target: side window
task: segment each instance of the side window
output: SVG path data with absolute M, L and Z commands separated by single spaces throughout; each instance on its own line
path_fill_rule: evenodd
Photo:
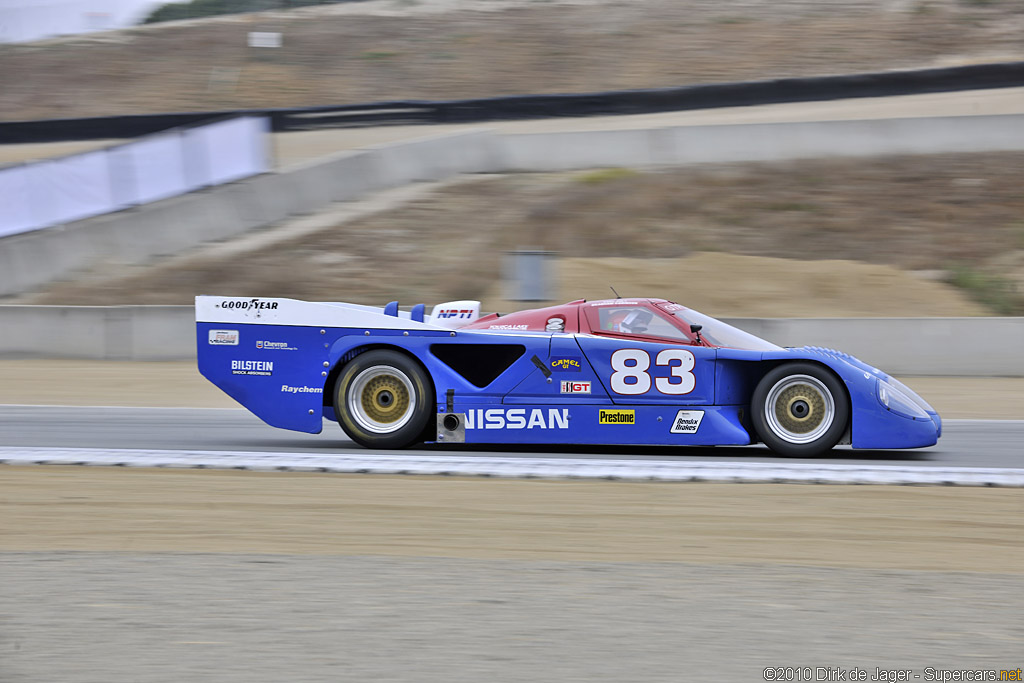
M 650 336 L 689 341 L 686 335 L 670 322 L 651 310 L 643 307 L 633 306 L 602 306 L 589 310 L 592 325 L 596 316 L 600 329 L 595 331 L 624 334 Z

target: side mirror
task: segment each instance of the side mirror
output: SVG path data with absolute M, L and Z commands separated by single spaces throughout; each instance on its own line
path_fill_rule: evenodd
M 691 324 L 690 329 L 691 333 L 695 334 L 697 343 L 702 345 L 703 341 L 700 336 L 700 330 L 702 330 L 702 325 L 698 324 Z

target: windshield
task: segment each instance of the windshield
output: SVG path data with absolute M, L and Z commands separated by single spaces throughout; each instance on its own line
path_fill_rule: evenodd
M 647 307 L 636 305 L 627 306 L 603 306 L 597 310 L 599 329 L 603 332 L 661 337 L 685 342 L 689 342 L 689 337 L 676 327 L 676 323 L 659 311 L 657 315 Z M 589 314 L 593 320 L 593 313 Z
M 781 350 L 781 347 L 711 317 L 675 304 L 668 304 L 664 308 L 670 311 L 688 325 L 697 324 L 702 326 L 700 336 L 709 343 L 715 346 L 754 351 L 772 351 Z

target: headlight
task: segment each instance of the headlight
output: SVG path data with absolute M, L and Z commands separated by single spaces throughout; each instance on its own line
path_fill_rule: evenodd
M 928 413 L 909 395 L 888 381 L 877 379 L 877 394 L 879 402 L 889 410 L 905 417 L 930 419 Z
M 932 413 L 936 412 L 929 404 L 912 390 L 901 382 L 892 377 L 888 377 L 886 382 L 909 398 L 919 407 L 927 413 Z

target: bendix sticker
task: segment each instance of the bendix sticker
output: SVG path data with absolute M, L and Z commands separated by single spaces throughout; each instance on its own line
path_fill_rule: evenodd
M 671 433 L 678 434 L 692 434 L 696 433 L 700 425 L 704 415 L 704 411 L 679 410 L 674 419 Z

